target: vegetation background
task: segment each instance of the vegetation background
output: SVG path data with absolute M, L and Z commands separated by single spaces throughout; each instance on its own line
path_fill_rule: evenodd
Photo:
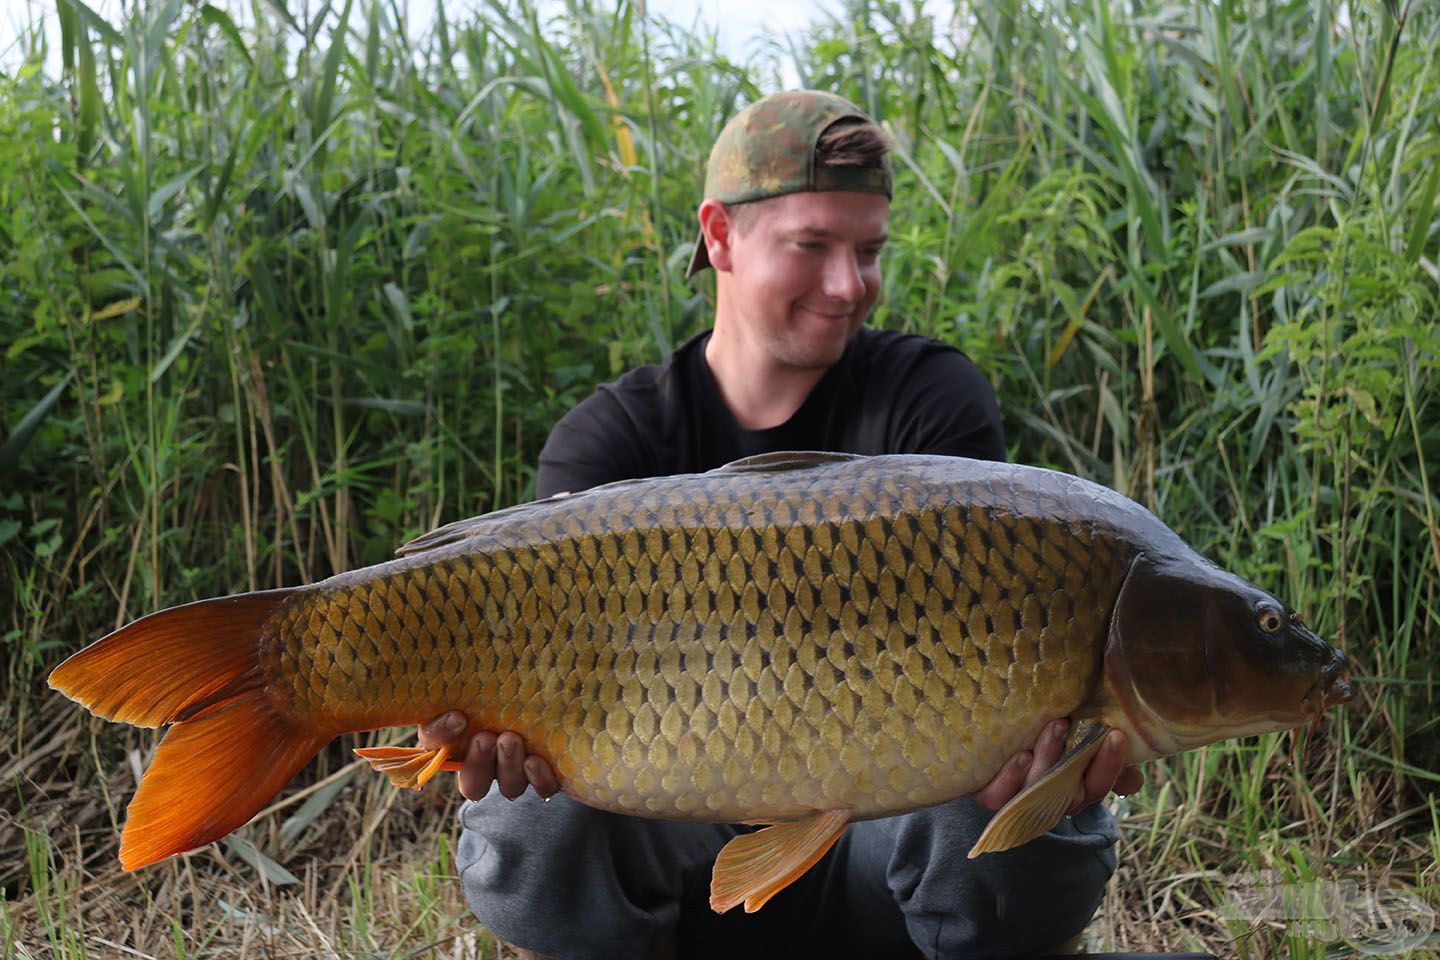
M 1097 948 L 1209 948 L 1223 955 L 1332 957 L 1399 936 L 1367 902 L 1440 903 L 1436 644 L 1440 605 L 1440 10 L 1434 3 L 1218 0 L 1185 5 L 1027 0 L 947 5 L 865 0 L 740 64 L 718 53 L 714 37 L 664 21 L 623 0 L 438 6 L 433 30 L 409 40 L 394 0 L 256 0 L 244 7 L 155 0 L 110 23 L 76 0 L 59 0 L 60 54 L 34 29 L 0 82 L 0 887 L 0 957 L 495 956 L 460 898 L 451 860 L 455 797 L 445 785 L 402 797 L 333 746 L 274 807 L 228 841 L 131 876 L 114 856 L 123 810 L 155 734 L 96 722 L 45 687 L 47 670 L 85 642 L 146 611 L 195 598 L 306 581 L 382 559 L 412 534 L 530 496 L 536 454 L 553 420 L 601 381 L 662 354 L 708 322 L 710 286 L 682 280 L 707 146 L 730 115 L 789 76 L 852 97 L 891 130 L 899 176 L 877 324 L 921 332 L 961 346 L 989 373 L 1002 402 L 1013 458 L 1093 477 L 1145 502 L 1208 556 L 1281 594 L 1356 659 L 1359 695 L 1311 735 L 1261 737 L 1150 765 L 1147 790 L 1119 803 L 1123 863 L 1090 936 Z M 1354 909 L 1330 926 L 1270 924 L 1227 910 L 1229 880 L 1262 869 L 1283 883 L 1354 882 Z

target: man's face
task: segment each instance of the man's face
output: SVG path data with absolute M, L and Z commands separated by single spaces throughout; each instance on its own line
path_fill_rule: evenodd
M 734 322 L 736 332 L 773 361 L 790 367 L 823 368 L 835 363 L 868 314 L 881 290 L 880 252 L 886 238 L 890 200 L 881 194 L 836 191 L 797 193 L 759 202 L 743 213 L 740 231 L 731 230 L 727 269 L 721 272 L 725 312 Z

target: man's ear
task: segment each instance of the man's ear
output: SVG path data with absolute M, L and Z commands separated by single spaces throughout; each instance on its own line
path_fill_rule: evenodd
M 731 268 L 731 246 L 733 235 L 733 222 L 729 211 L 723 203 L 713 198 L 708 198 L 700 204 L 697 213 L 711 266 L 716 270 L 728 272 Z

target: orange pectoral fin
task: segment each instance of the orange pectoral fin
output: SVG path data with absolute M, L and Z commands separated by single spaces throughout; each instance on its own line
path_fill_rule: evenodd
M 1059 823 L 1082 781 L 1086 768 L 1112 728 L 1101 721 L 1092 720 L 1079 723 L 1071 734 L 1069 750 L 1049 771 L 1006 803 L 989 823 L 967 855 L 972 859 L 983 854 L 1009 850 L 1042 835 Z
M 354 749 L 355 753 L 367 761 L 374 769 L 388 777 L 397 787 L 414 790 L 419 790 L 442 769 L 456 771 L 461 768 L 461 762 L 448 760 L 450 753 L 449 748 L 441 747 L 427 750 L 419 747 L 372 747 Z
M 743 902 L 747 913 L 755 912 L 777 893 L 796 880 L 823 857 L 848 827 L 849 811 L 841 809 L 819 812 L 800 821 L 779 824 L 756 832 L 735 837 L 720 851 L 713 869 L 710 905 L 715 912 L 722 913 Z

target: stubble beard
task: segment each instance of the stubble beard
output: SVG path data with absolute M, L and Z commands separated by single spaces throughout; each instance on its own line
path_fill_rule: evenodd
M 846 319 L 846 329 L 843 338 L 818 340 L 805 337 L 792 328 L 787 335 L 773 338 L 771 355 L 784 365 L 798 369 L 828 369 L 839 361 L 848 345 L 856 336 L 863 321 L 858 322 L 851 318 Z

